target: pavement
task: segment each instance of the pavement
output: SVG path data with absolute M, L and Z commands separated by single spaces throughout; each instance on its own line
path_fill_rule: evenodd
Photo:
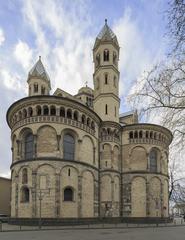
M 185 227 L 183 224 L 182 226 L 170 227 L 162 227 L 140 228 L 126 228 L 120 229 L 122 228 L 106 229 L 86 229 L 54 230 L 30 231 L 3 232 L 0 232 L 0 240 L 58 240 L 114 240 L 170 240 L 185 240 Z

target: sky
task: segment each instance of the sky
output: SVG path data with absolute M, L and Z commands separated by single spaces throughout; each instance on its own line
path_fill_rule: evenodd
M 119 63 L 120 77 L 120 96 L 121 100 L 120 113 L 131 109 L 126 100 L 128 95 L 136 81 L 142 76 L 143 72 L 149 70 L 155 64 L 161 60 L 167 51 L 167 41 L 165 37 L 166 27 L 166 20 L 163 14 L 167 8 L 168 0 L 61 0 L 46 0 L 42 1 L 34 0 L 0 0 L 0 175 L 5 177 L 10 176 L 11 154 L 10 130 L 7 125 L 6 120 L 6 112 L 10 105 L 17 100 L 27 96 L 27 80 L 28 72 L 36 62 L 41 55 L 42 61 L 51 79 L 52 94 L 56 88 L 60 88 L 72 94 L 76 94 L 79 88 L 85 85 L 86 80 L 91 88 L 93 85 L 93 69 L 92 50 L 96 37 L 103 27 L 106 18 L 108 20 L 108 24 L 116 35 L 120 46 L 120 59 Z

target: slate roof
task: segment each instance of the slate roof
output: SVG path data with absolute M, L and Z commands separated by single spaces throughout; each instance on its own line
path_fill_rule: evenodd
M 48 74 L 47 73 L 41 60 L 41 58 L 39 55 L 39 59 L 29 72 L 28 77 L 28 78 L 33 77 L 39 77 L 47 81 L 48 82 L 50 82 L 50 79 Z

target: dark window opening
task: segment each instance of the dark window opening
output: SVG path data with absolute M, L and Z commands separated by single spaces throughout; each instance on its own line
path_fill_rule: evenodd
M 110 50 L 106 49 L 104 51 L 104 61 L 109 61 L 109 51 Z
M 25 167 L 22 172 L 22 184 L 27 184 L 28 182 L 28 175 L 27 170 Z
M 46 106 L 44 106 L 43 109 L 43 114 L 45 115 L 49 115 L 49 108 Z
M 64 135 L 64 140 L 63 144 L 64 150 L 64 159 L 70 160 L 74 160 L 75 146 L 75 141 L 74 137 L 68 134 Z
M 65 117 L 65 109 L 64 108 L 60 108 L 60 116 Z
M 73 190 L 70 188 L 66 188 L 64 191 L 64 201 L 73 201 Z
M 29 189 L 27 187 L 23 187 L 22 190 L 22 202 L 24 203 L 29 202 L 29 197 L 30 199 L 29 193 Z
M 56 109 L 53 105 L 50 110 L 50 114 L 52 115 L 56 115 Z
M 67 118 L 72 119 L 72 113 L 71 109 L 68 109 L 67 112 Z
M 108 107 L 106 103 L 105 108 L 105 113 L 107 116 L 108 112 Z
M 107 86 L 108 82 L 108 74 L 105 74 L 105 83 Z
M 34 153 L 33 149 L 34 151 L 33 146 L 33 141 L 34 143 L 33 135 L 34 134 L 30 133 L 26 135 L 25 140 L 25 159 L 29 159 L 33 158 L 33 151 Z
M 157 172 L 157 153 L 156 149 L 152 149 L 154 150 L 151 150 L 149 155 L 150 165 L 150 171 L 153 172 Z
M 34 84 L 34 92 L 37 93 L 38 91 L 38 84 Z

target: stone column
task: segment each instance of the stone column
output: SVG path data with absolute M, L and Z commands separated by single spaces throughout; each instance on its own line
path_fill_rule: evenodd
M 57 135 L 57 150 L 60 151 L 60 147 L 61 135 Z
M 147 153 L 147 168 L 148 172 L 150 168 L 150 164 L 149 153 Z
M 78 139 L 78 143 L 77 148 L 75 152 L 76 158 L 74 158 L 78 161 L 80 161 L 80 155 L 81 151 L 82 139 Z
M 93 147 L 93 164 L 97 163 L 96 162 L 96 147 Z
M 58 170 L 55 175 L 55 180 L 56 178 L 55 185 L 56 185 L 55 188 L 55 217 L 58 218 L 60 217 L 60 173 Z
M 36 197 L 37 192 L 36 194 L 37 188 L 37 175 L 36 171 L 32 171 L 32 216 L 34 219 L 37 215 L 36 202 L 36 198 L 37 196 Z
M 146 216 L 149 217 L 150 215 L 150 195 L 149 182 L 147 182 L 146 185 Z
M 37 158 L 37 135 L 35 135 L 37 134 L 33 135 L 33 146 L 34 144 L 33 149 L 34 149 L 33 158 Z
M 111 152 L 111 168 L 114 168 L 114 153 L 112 149 Z
M 161 183 L 161 191 L 160 198 L 161 212 L 161 217 L 164 217 L 164 208 L 163 210 L 164 202 L 163 200 L 164 196 L 164 190 L 163 192 L 164 188 L 164 184 L 162 183 Z
M 18 215 L 18 211 L 19 199 L 18 195 L 19 191 L 18 182 L 18 175 L 16 175 L 15 178 L 15 215 L 17 219 Z
M 77 199 L 76 199 L 78 203 L 78 217 L 81 218 L 82 216 L 82 193 L 83 195 L 82 190 L 82 176 L 78 176 L 78 190 Z
M 20 159 L 20 140 L 16 140 L 17 146 L 17 158 Z
M 98 209 L 99 199 L 99 188 L 98 190 L 99 186 L 98 182 L 95 178 L 94 181 L 94 217 L 98 217 L 99 213 Z

